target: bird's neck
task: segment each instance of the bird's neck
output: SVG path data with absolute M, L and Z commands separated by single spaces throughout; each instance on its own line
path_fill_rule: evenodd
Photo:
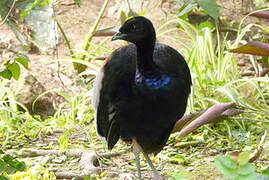
M 156 65 L 153 60 L 153 53 L 154 51 L 155 41 L 148 41 L 150 42 L 145 42 L 142 44 L 138 44 L 136 45 L 137 49 L 137 63 L 136 61 L 137 67 L 137 72 L 142 74 L 145 75 L 149 75 L 155 73 L 156 69 Z

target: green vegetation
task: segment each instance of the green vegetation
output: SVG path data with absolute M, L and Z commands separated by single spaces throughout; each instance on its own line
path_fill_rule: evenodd
M 269 28 L 256 19 L 250 19 L 250 14 L 246 15 L 237 23 L 223 22 L 221 12 L 226 9 L 221 5 L 216 4 L 216 0 L 194 0 L 183 3 L 179 1 L 178 11 L 174 12 L 168 16 L 169 20 L 161 22 L 157 27 L 157 37 L 161 40 L 166 40 L 178 49 L 185 57 L 192 72 L 193 82 L 193 88 L 188 107 L 187 114 L 207 109 L 216 104 L 230 102 L 235 102 L 234 108 L 241 111 L 238 115 L 221 117 L 218 123 L 205 125 L 186 137 L 178 139 L 178 132 L 171 135 L 167 147 L 153 159 L 158 164 L 157 168 L 162 169 L 162 174 L 172 180 L 195 179 L 202 177 L 206 179 L 223 179 L 242 180 L 269 179 L 268 157 L 269 139 L 267 133 L 269 126 L 269 77 L 265 70 L 269 68 L 268 50 L 266 45 Z M 70 57 L 56 59 L 51 57 L 49 63 L 54 62 L 60 63 L 73 62 L 75 70 L 81 74 L 74 73 L 69 69 L 65 69 L 60 72 L 75 79 L 80 79 L 76 82 L 81 89 L 79 92 L 63 92 L 59 90 L 48 90 L 42 96 L 49 92 L 55 92 L 62 100 L 55 105 L 56 113 L 45 120 L 36 115 L 31 115 L 25 105 L 17 101 L 17 98 L 11 85 L 16 83 L 24 70 L 29 71 L 29 57 L 18 52 L 10 58 L 1 58 L 0 81 L 0 180 L 8 178 L 12 180 L 25 178 L 32 179 L 56 179 L 60 171 L 70 172 L 80 174 L 78 155 L 69 157 L 66 153 L 23 156 L 25 149 L 62 150 L 68 152 L 72 149 L 94 150 L 101 154 L 106 152 L 106 144 L 98 138 L 94 125 L 94 113 L 91 103 L 91 94 L 94 76 L 106 58 L 115 48 L 110 46 L 110 37 L 99 38 L 98 41 L 94 41 L 98 33 L 109 37 L 114 31 L 113 27 L 99 31 L 107 7 L 112 5 L 107 0 L 100 4 L 99 13 L 81 43 L 81 49 L 75 49 L 62 21 L 57 20 L 58 26 L 69 52 Z M 100 156 L 99 161 L 102 166 L 102 172 L 96 175 L 91 175 L 90 179 L 106 179 L 126 173 L 135 174 L 135 166 L 132 155 L 128 152 L 118 155 L 121 157 L 113 157 Z M 19 35 L 20 31 L 14 25 L 16 16 L 8 14 L 13 1 L 0 1 L 0 17 L 14 32 L 24 46 L 25 38 Z M 50 1 L 46 0 L 38 0 L 34 1 L 18 1 L 14 8 L 20 9 L 18 18 L 24 18 L 35 8 L 48 5 Z M 133 3 L 129 3 L 129 10 L 120 12 L 119 22 L 138 14 L 144 14 L 151 17 L 146 11 L 134 12 Z M 208 17 L 203 22 L 191 23 L 192 14 Z M 261 0 L 254 2 L 256 9 L 268 8 L 268 2 Z M 113 153 L 129 150 L 125 144 L 119 143 Z M 244 68 L 252 69 L 252 75 L 241 74 Z M 76 8 L 83 8 L 83 1 L 75 0 Z M 225 152 L 239 152 L 236 156 L 224 155 Z M 263 58 L 256 52 L 248 52 L 254 48 L 258 48 L 258 52 L 262 52 Z M 27 8 L 21 9 L 19 5 L 27 2 Z M 265 43 L 260 46 L 251 42 L 258 41 Z M 231 52 L 253 54 L 251 55 L 239 55 Z M 143 173 L 151 173 L 145 171 L 146 167 L 142 162 Z M 251 154 L 258 152 L 253 160 Z M 244 60 L 244 66 L 240 65 L 240 60 Z M 239 48 L 244 44 L 246 49 Z M 89 71 L 82 72 L 88 67 Z M 114 25 L 110 23 L 106 27 Z M 39 66 L 47 66 L 46 63 Z

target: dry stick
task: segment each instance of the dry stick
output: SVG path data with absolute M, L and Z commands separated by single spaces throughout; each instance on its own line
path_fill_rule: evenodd
M 69 172 L 54 172 L 55 175 L 57 179 L 70 179 L 75 178 L 80 180 L 84 178 L 86 175 L 80 174 L 79 176 L 77 173 Z
M 72 172 L 68 171 L 62 172 L 57 172 L 59 171 L 54 172 L 57 179 L 70 179 L 74 178 L 78 179 L 82 179 L 86 176 L 88 176 L 94 174 L 98 174 L 100 171 L 100 169 L 94 165 L 98 164 L 98 162 L 97 157 L 98 157 L 96 153 L 92 151 L 83 151 L 79 164 L 79 165 L 82 170 L 79 174 L 77 173 Z
M 211 107 L 207 110 L 206 111 L 202 111 L 186 116 L 185 116 L 179 120 L 177 122 L 174 127 L 173 132 L 178 132 L 179 130 L 178 138 L 185 136 L 205 124 L 216 122 L 217 122 L 230 115 L 236 115 L 241 113 L 243 111 L 236 109 L 231 108 L 235 104 L 233 103 L 223 103 L 221 104 L 216 104 Z M 196 119 L 194 119 L 198 116 L 200 116 Z
M 5 23 L 9 16 L 11 12 L 15 5 L 16 1 L 17 0 L 13 0 L 13 1 L 12 5 L 7 14 L 3 20 L 0 25 L 1 26 Z
M 51 155 L 60 155 L 64 154 L 68 157 L 81 157 L 83 153 L 88 152 L 92 152 L 92 151 L 81 149 L 72 149 L 67 151 L 65 150 L 50 150 L 32 149 L 21 149 L 19 153 L 17 155 L 21 157 L 33 157 Z M 118 156 L 127 152 L 127 150 L 121 150 L 123 151 L 104 153 L 98 154 L 98 157 L 108 158 L 116 156 Z M 13 150 L 9 150 L 5 152 L 8 154 L 11 154 L 16 152 L 18 151 Z
M 93 174 L 97 174 L 100 172 L 100 168 L 96 167 L 98 166 L 98 157 L 109 158 L 120 155 L 127 152 L 127 150 L 125 150 L 117 152 L 104 153 L 97 155 L 96 152 L 82 149 L 73 149 L 68 151 L 62 150 L 49 150 L 29 149 L 22 149 L 18 154 L 18 156 L 23 157 L 34 157 L 38 156 L 55 155 L 60 155 L 64 154 L 69 157 L 73 157 L 80 158 L 79 167 L 80 165 L 81 170 L 82 171 L 78 173 L 67 171 L 59 172 L 61 171 L 54 170 L 55 176 L 59 179 L 70 179 L 74 178 L 79 179 L 83 179 L 83 177 L 88 176 Z M 15 153 L 15 151 L 8 151 L 5 153 L 10 154 Z
M 119 156 L 129 151 L 128 149 L 126 150 L 124 150 L 116 152 L 112 152 L 106 153 L 98 154 L 99 157 L 107 158 L 116 157 L 114 156 Z

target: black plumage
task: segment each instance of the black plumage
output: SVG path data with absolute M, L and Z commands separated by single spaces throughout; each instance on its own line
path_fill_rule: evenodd
M 177 120 L 182 117 L 186 109 L 188 97 L 191 90 L 191 77 L 189 69 L 183 57 L 174 49 L 166 45 L 160 43 L 156 43 L 156 37 L 154 28 L 151 22 L 144 17 L 139 16 L 128 20 L 122 26 L 117 34 L 113 36 L 112 40 L 122 39 L 134 43 L 115 50 L 112 54 L 107 62 L 98 74 L 95 84 L 95 102 L 97 130 L 100 135 L 106 138 L 108 146 L 111 150 L 120 138 L 124 141 L 128 141 L 133 142 L 133 146 L 138 144 L 139 147 L 134 147 L 146 155 L 150 153 L 157 153 L 162 150 Z M 139 156 L 135 156 L 139 162 Z M 141 175 L 139 171 L 139 179 L 141 179 Z M 156 178 L 158 172 L 154 172 Z M 139 169 L 141 164 L 137 164 Z

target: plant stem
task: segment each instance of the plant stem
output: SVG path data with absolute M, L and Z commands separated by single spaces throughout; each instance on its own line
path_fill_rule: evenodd
M 99 13 L 97 18 L 94 23 L 87 35 L 84 41 L 84 43 L 82 49 L 86 51 L 88 50 L 90 43 L 93 37 L 93 35 L 103 15 L 108 4 L 109 0 L 105 0 L 105 1 Z M 85 54 L 84 56 L 83 60 L 85 58 Z
M 88 51 L 88 50 L 90 46 L 90 42 L 91 42 L 98 25 L 102 17 L 109 2 L 109 0 L 105 0 L 103 5 L 100 11 L 99 12 L 98 16 L 94 23 L 87 34 L 85 39 L 84 42 L 82 49 L 82 50 L 87 51 Z M 75 63 L 73 63 L 74 69 L 79 73 L 83 72 L 86 68 L 86 66 L 81 64 Z M 80 57 L 82 58 L 80 59 L 85 60 L 86 56 L 85 54 Z
M 71 46 L 70 42 L 65 33 L 63 29 L 60 24 L 56 18 L 55 16 L 55 20 L 59 29 L 62 34 L 67 46 L 69 51 L 72 58 L 74 58 L 74 53 Z

